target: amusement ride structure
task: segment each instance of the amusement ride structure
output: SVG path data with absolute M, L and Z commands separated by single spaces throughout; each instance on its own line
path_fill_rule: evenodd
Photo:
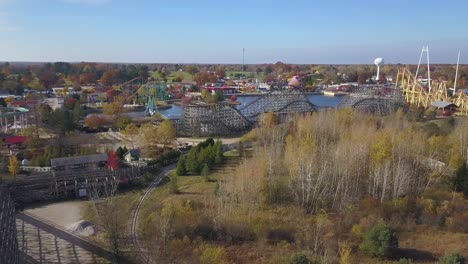
M 279 115 L 286 115 L 294 113 L 306 113 L 318 111 L 318 107 L 309 102 L 306 96 L 296 87 L 291 89 L 277 90 L 261 96 L 243 107 L 239 108 L 223 102 L 215 104 L 195 103 L 184 106 L 184 112 L 181 120 L 178 121 L 178 132 L 184 135 L 191 136 L 227 136 L 237 134 L 245 131 L 251 128 L 256 122 L 258 118 L 262 113 L 273 112 Z M 301 85 L 298 82 L 294 84 Z
M 168 99 L 166 92 L 166 83 L 162 82 L 149 82 L 139 87 L 137 91 L 136 98 L 137 96 L 137 102 L 144 104 L 146 101 L 146 106 L 145 113 L 148 115 L 152 115 L 157 112 L 157 106 L 156 101 L 164 101 Z
M 16 132 L 21 131 L 28 126 L 28 116 L 29 110 L 25 108 L 19 107 L 0 107 L 0 130 L 6 133 L 11 130 L 13 130 Z
M 457 67 L 455 77 L 454 88 L 450 90 L 447 86 L 447 81 L 443 80 L 433 80 L 430 76 L 429 51 L 428 47 L 424 47 L 422 50 L 417 70 L 415 75 L 412 74 L 408 68 L 401 68 L 398 72 L 397 78 L 395 84 L 395 88 L 401 89 L 403 95 L 406 102 L 412 105 L 420 106 L 426 108 L 430 107 L 433 102 L 440 101 L 455 104 L 458 109 L 459 114 L 468 115 L 468 94 L 463 90 L 457 88 L 458 71 L 460 52 L 458 55 Z M 425 51 L 427 55 L 427 59 L 428 77 L 425 85 L 423 84 L 422 79 L 418 78 L 421 60 Z

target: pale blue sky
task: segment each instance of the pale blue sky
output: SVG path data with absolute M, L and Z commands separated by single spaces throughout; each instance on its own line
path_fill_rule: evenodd
M 70 61 L 184 63 L 242 63 L 242 48 L 246 47 L 246 63 L 272 63 L 279 61 L 290 63 L 330 63 L 337 64 L 360 63 L 371 63 L 375 57 L 380 56 L 390 63 L 417 63 L 422 45 L 429 45 L 433 63 L 455 63 L 458 50 L 462 50 L 462 62 L 468 63 L 468 0 L 427 1 L 411 0 L 374 1 L 356 0 L 291 0 L 287 1 L 241 0 L 234 1 L 192 0 L 166 1 L 154 0 L 0 0 L 0 61 Z

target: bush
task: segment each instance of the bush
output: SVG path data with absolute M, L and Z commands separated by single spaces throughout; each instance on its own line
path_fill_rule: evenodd
M 229 262 L 225 249 L 221 247 L 205 246 L 202 253 L 200 257 L 200 263 L 205 264 L 228 264 Z
M 438 263 L 441 264 L 465 264 L 465 258 L 459 254 L 458 253 L 454 253 L 454 254 L 447 255 L 440 259 Z
M 293 264 L 309 264 L 310 262 L 306 255 L 300 253 L 293 256 L 290 263 Z
M 178 181 L 178 176 L 175 174 L 174 174 L 170 176 L 170 193 L 173 194 L 178 194 L 180 193 Z
M 383 223 L 380 223 L 375 225 L 372 229 L 365 233 L 363 242 L 361 243 L 360 248 L 365 254 L 374 257 L 388 257 L 392 255 L 398 248 L 398 238 L 395 230 Z
M 462 159 L 462 161 L 458 168 L 456 172 L 456 176 L 454 180 L 454 187 L 457 192 L 463 192 L 464 196 L 468 196 L 468 168 L 465 162 Z
M 130 117 L 125 115 L 123 116 L 118 117 L 115 123 L 115 126 L 121 130 L 124 130 L 132 121 Z
M 403 258 L 398 261 L 394 263 L 396 264 L 411 264 L 413 263 L 412 260 L 404 258 Z

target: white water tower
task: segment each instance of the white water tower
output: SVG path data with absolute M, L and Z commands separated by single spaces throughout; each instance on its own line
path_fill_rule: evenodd
M 377 67 L 377 72 L 376 81 L 379 81 L 380 75 L 380 68 L 383 64 L 384 66 L 384 62 L 383 58 L 376 58 L 374 62 L 374 63 Z

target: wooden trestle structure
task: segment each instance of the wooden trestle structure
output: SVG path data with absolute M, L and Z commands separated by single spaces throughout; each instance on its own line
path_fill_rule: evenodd
M 239 110 L 241 114 L 247 118 L 250 122 L 255 122 L 258 117 L 263 113 L 269 112 L 273 112 L 281 114 L 301 113 L 308 112 L 314 112 L 318 110 L 318 109 L 315 105 L 311 104 L 303 93 L 297 90 L 283 90 L 281 91 L 274 91 L 264 96 L 260 97 Z
M 403 96 L 400 89 L 395 89 L 384 86 L 364 86 L 356 89 L 343 100 L 338 106 L 339 109 L 350 107 L 357 110 L 377 115 L 384 116 L 388 115 L 400 109 L 406 109 L 406 105 L 404 101 Z
M 0 182 L 0 263 L 5 264 L 18 264 L 20 263 L 18 247 L 17 238 L 16 224 L 15 209 L 14 203 L 10 197 L 6 188 L 2 187 Z
M 275 91 L 261 96 L 256 100 L 239 109 L 237 109 L 229 104 L 225 103 L 211 104 L 191 104 L 184 107 L 184 113 L 182 119 L 177 122 L 177 129 L 179 134 L 187 136 L 227 136 L 234 135 L 247 130 L 252 127 L 262 113 L 270 112 L 274 112 L 280 115 L 285 115 L 293 113 L 298 113 L 313 112 L 317 111 L 317 107 L 310 103 L 302 92 L 293 90 L 285 90 L 281 91 Z
M 461 89 L 455 94 L 451 96 L 448 92 L 447 87 L 447 81 L 432 80 L 431 83 L 430 90 L 422 85 L 410 71 L 408 68 L 401 68 L 398 72 L 396 83 L 396 87 L 402 90 L 406 102 L 413 105 L 425 107 L 425 108 L 430 107 L 433 102 L 438 101 L 449 102 L 457 105 L 459 114 L 468 115 L 468 95 Z
M 50 172 L 21 177 L 13 181 L 6 183 L 9 189 L 12 197 L 17 203 L 29 203 L 39 201 L 45 201 L 79 197 L 79 191 L 85 189 L 88 196 L 91 190 L 98 191 L 102 188 L 122 182 L 131 181 L 142 177 L 149 167 L 131 167 L 129 168 L 121 169 L 114 171 L 104 168 L 100 170 L 84 171 Z

